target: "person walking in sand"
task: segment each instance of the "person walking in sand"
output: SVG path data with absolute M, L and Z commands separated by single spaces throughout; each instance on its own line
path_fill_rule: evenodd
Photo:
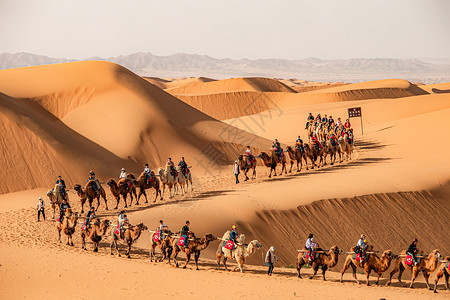
M 236 184 L 240 183 L 238 178 L 240 173 L 240 170 L 239 165 L 237 160 L 236 160 L 233 166 L 233 173 L 235 176 L 236 180 Z
M 40 220 L 41 213 L 45 222 L 45 203 L 42 198 L 43 197 L 39 197 L 38 201 L 36 205 L 37 213 L 38 211 L 38 223 Z
M 265 261 L 265 262 L 269 267 L 267 274 L 272 277 L 272 273 L 274 268 L 274 262 L 279 260 L 278 259 L 273 251 L 275 251 L 275 247 L 271 246 L 267 252 L 266 254 Z

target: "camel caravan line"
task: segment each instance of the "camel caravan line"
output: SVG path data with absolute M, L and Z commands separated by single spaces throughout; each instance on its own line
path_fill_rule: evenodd
M 183 268 L 187 267 L 193 255 L 196 269 L 200 270 L 198 264 L 200 253 L 216 240 L 220 241 L 216 252 L 217 262 L 217 269 L 220 270 L 221 262 L 227 271 L 227 260 L 235 260 L 237 264 L 233 271 L 238 270 L 243 273 L 245 264 L 247 258 L 263 248 L 262 244 L 255 240 L 245 243 L 245 235 L 241 234 L 232 242 L 229 230 L 221 238 L 209 233 L 197 238 L 193 232 L 189 231 L 185 240 L 180 232 L 173 232 L 167 229 L 155 230 L 150 230 L 144 224 L 132 225 L 127 222 L 120 229 L 118 224 L 113 224 L 107 219 L 102 220 L 95 216 L 88 228 L 84 228 L 84 222 L 80 233 L 82 240 L 82 249 L 87 250 L 86 240 L 91 240 L 93 244 L 93 251 L 98 252 L 99 244 L 102 239 L 109 236 L 110 240 L 110 252 L 112 256 L 114 248 L 119 257 L 121 256 L 118 246 L 119 242 L 127 248 L 125 255 L 131 259 L 132 245 L 139 239 L 144 231 L 150 232 L 150 242 L 149 257 L 150 261 L 161 262 L 167 259 L 169 264 L 173 261 L 176 267 L 179 267 L 178 254 L 183 252 L 186 258 Z M 358 267 L 364 271 L 366 278 L 366 285 L 370 285 L 369 278 L 372 271 L 378 276 L 374 284 L 378 285 L 382 274 L 394 264 L 394 268 L 390 273 L 389 280 L 386 285 L 390 286 L 393 275 L 399 272 L 398 280 L 401 285 L 405 286 L 401 280 L 402 275 L 405 269 L 412 271 L 412 277 L 410 285 L 411 289 L 419 273 L 423 273 L 428 289 L 432 289 L 428 280 L 433 271 L 438 270 L 433 291 L 437 292 L 436 288 L 440 278 L 445 277 L 445 287 L 449 289 L 448 283 L 450 275 L 449 268 L 450 256 L 446 256 L 443 260 L 439 250 L 435 249 L 427 255 L 422 253 L 415 256 L 419 261 L 415 264 L 411 262 L 410 255 L 405 251 L 395 255 L 390 249 L 383 252 L 374 251 L 372 245 L 367 245 L 364 252 L 359 256 L 358 252 L 354 246 L 347 253 L 335 245 L 327 249 L 316 247 L 311 254 L 311 249 L 305 249 L 297 250 L 298 254 L 296 265 L 298 278 L 302 278 L 301 269 L 306 265 L 310 266 L 314 272 L 308 279 L 313 279 L 321 268 L 323 280 L 326 280 L 326 271 L 336 266 L 340 256 L 347 255 L 341 272 L 340 282 L 343 282 L 344 273 L 351 267 L 354 280 L 360 284 L 356 274 Z M 73 246 L 72 237 L 75 233 L 77 223 L 79 216 L 70 209 L 66 209 L 62 223 L 58 221 L 57 228 L 61 243 L 61 232 L 67 236 L 67 245 Z M 160 249 L 161 257 L 157 260 L 156 247 Z

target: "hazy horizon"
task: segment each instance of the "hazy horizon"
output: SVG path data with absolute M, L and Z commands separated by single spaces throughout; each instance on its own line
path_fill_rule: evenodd
M 52 57 L 74 59 L 84 59 L 97 56 L 105 58 L 142 52 L 149 52 L 158 56 L 167 56 L 179 53 L 204 55 L 221 59 L 281 59 L 294 60 L 308 58 L 333 59 L 368 58 L 418 59 L 423 58 L 450 59 L 450 20 L 446 15 L 450 8 L 450 1 L 441 0 L 387 1 L 350 0 L 342 1 L 325 0 L 315 1 L 290 0 L 268 1 L 256 0 L 240 1 L 234 0 L 225 2 L 206 0 L 183 1 L 177 0 L 166 2 L 137 0 L 130 3 L 116 0 L 63 2 L 55 0 L 29 1 L 1 0 L 0 5 L 0 53 L 18 53 L 23 52 Z

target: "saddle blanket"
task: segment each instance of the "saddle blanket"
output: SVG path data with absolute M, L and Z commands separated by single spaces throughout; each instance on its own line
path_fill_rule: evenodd
M 86 230 L 86 221 L 82 223 L 81 230 L 84 231 Z
M 180 246 L 184 246 L 185 244 L 185 238 L 186 237 L 182 236 L 178 239 L 177 245 Z
M 310 252 L 308 249 L 308 251 L 303 253 L 303 257 L 309 259 L 310 257 Z M 319 253 L 316 252 L 318 251 L 314 251 L 314 259 L 317 259 L 319 257 Z
M 354 253 L 353 255 L 353 259 L 355 259 L 357 261 L 361 261 L 361 257 L 360 253 Z M 369 255 L 367 253 L 365 256 L 365 260 L 367 260 Z
M 234 246 L 234 242 L 232 240 L 228 240 L 225 245 L 224 247 L 227 249 L 232 250 Z
M 120 225 L 118 224 L 114 232 L 116 233 L 114 234 L 120 234 L 119 227 L 120 229 Z
M 407 255 L 405 259 L 405 264 L 409 266 L 412 266 L 413 264 L 413 259 L 411 255 Z
M 160 240 L 160 231 L 156 231 L 154 235 L 153 236 L 153 241 L 155 242 L 159 242 Z

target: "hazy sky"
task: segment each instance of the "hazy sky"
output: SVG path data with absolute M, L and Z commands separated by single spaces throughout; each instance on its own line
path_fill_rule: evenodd
M 207 0 L 103 0 L 0 0 L 0 52 L 28 52 L 50 56 L 81 59 L 96 56 L 106 57 L 130 54 L 136 52 L 151 52 L 157 55 L 168 55 L 176 53 L 187 53 L 204 54 L 219 58 L 280 58 L 293 59 L 309 57 L 327 58 L 376 57 L 409 58 L 450 58 L 450 1 L 446 0 L 273 0 L 225 0 L 221 1 Z

